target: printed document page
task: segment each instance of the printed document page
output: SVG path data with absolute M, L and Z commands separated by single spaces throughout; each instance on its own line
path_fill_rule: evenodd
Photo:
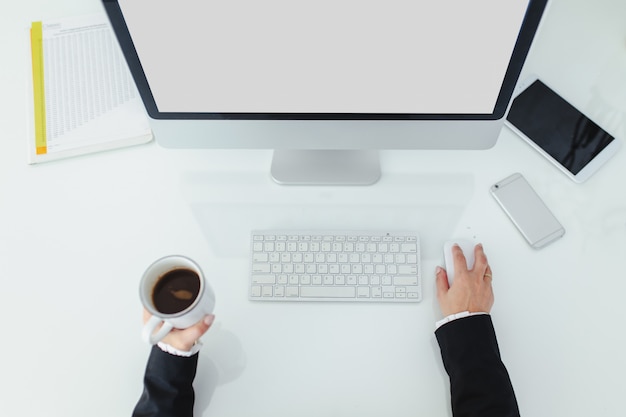
M 93 151 L 122 146 L 119 141 L 144 143 L 152 138 L 144 106 L 106 16 L 102 15 L 67 19 L 51 22 L 34 23 L 31 32 L 33 52 L 37 48 L 35 44 L 37 36 L 41 36 L 40 61 L 38 69 L 33 55 L 33 73 L 39 70 L 43 75 L 40 83 L 34 82 L 35 116 L 44 119 L 46 125 L 35 129 L 37 146 L 36 155 L 51 155 L 73 150 L 89 148 Z

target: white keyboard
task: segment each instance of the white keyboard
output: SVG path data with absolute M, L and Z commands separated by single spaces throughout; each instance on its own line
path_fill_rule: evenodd
M 420 268 L 420 245 L 418 233 L 412 232 L 302 231 L 273 231 L 253 231 L 251 237 L 251 269 L 249 295 L 250 300 L 271 301 L 324 301 L 389 302 L 418 302 L 422 299 Z

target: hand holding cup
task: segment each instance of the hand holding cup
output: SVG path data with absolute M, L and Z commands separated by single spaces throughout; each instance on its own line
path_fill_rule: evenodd
M 169 333 L 177 330 L 190 328 L 195 325 L 206 326 L 206 330 L 210 324 L 204 323 L 206 316 L 212 314 L 215 304 L 215 295 L 206 281 L 201 268 L 192 260 L 183 256 L 173 255 L 159 259 L 149 266 L 142 277 L 140 285 L 140 298 L 147 314 L 142 333 L 144 340 L 151 344 L 155 344 L 166 337 Z

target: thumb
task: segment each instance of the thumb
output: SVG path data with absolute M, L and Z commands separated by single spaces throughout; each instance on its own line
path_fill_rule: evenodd
M 215 316 L 211 314 L 212 315 L 207 315 L 201 320 L 192 326 L 186 329 L 181 331 L 181 335 L 186 343 L 192 343 L 198 340 L 202 336 L 206 333 L 213 323 Z
M 214 321 L 215 317 L 213 314 L 209 314 L 211 315 L 207 315 L 200 321 L 193 326 L 192 327 L 195 331 L 198 339 L 200 337 L 210 328 Z
M 436 271 L 436 278 L 437 296 L 440 296 L 446 293 L 450 288 L 448 280 L 447 273 L 443 268 L 437 266 Z

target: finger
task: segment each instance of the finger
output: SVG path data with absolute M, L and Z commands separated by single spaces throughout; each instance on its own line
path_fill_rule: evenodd
M 143 322 L 144 324 L 150 319 L 151 315 L 144 306 L 143 311 Z
M 212 325 L 215 319 L 215 315 L 211 314 L 207 315 L 203 318 L 202 323 L 206 328 L 203 329 L 203 333 L 207 331 Z
M 488 261 L 482 244 L 477 244 L 474 249 L 474 256 L 475 260 L 473 269 L 478 273 L 480 277 L 484 276 L 485 272 L 488 267 Z
M 211 326 L 215 318 L 215 315 L 207 315 L 201 320 L 195 324 L 191 327 L 183 331 L 187 334 L 184 336 L 190 340 L 190 341 L 194 341 L 200 338 Z
M 491 283 L 493 279 L 492 271 L 489 265 L 488 265 L 485 272 L 484 277 L 485 281 Z
M 467 262 L 462 250 L 458 244 L 453 244 L 452 251 L 454 266 L 455 277 L 459 276 L 462 271 L 468 271 L 467 266 Z
M 442 295 L 446 294 L 449 289 L 449 284 L 448 280 L 447 273 L 444 269 L 438 266 L 436 270 L 436 279 L 437 295 L 438 297 Z

